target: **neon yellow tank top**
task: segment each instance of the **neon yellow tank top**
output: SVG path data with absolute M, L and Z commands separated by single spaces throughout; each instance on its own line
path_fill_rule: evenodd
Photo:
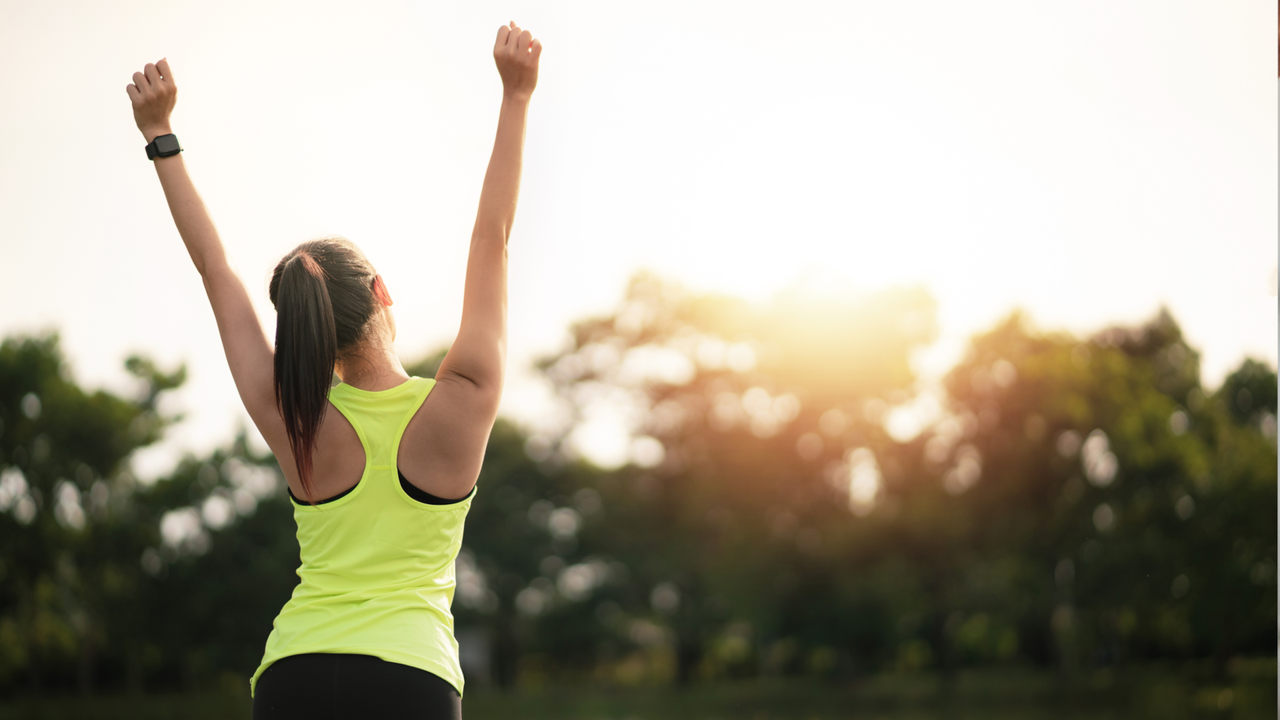
M 408 496 L 401 487 L 396 465 L 398 446 L 407 425 L 434 386 L 435 380 L 415 377 L 399 386 L 385 391 L 364 391 L 341 383 L 330 390 L 329 399 L 356 430 L 366 456 L 365 471 L 352 491 L 332 502 L 316 505 L 293 503 L 302 563 L 297 571 L 301 581 L 273 623 L 261 663 L 250 680 L 251 697 L 261 674 L 277 659 L 304 653 L 345 653 L 364 654 L 429 671 L 464 691 L 450 606 L 455 590 L 454 562 L 460 549 L 464 522 L 476 489 L 462 501 L 445 505 L 425 504 Z

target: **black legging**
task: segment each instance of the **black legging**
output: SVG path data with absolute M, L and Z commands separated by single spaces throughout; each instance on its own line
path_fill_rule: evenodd
M 461 720 L 461 697 L 452 685 L 431 672 L 366 655 L 317 653 L 289 656 L 272 663 L 257 680 L 253 701 L 252 720 L 270 720 L 300 718 L 308 720 L 344 720 L 350 718 L 371 718 L 427 720 Z

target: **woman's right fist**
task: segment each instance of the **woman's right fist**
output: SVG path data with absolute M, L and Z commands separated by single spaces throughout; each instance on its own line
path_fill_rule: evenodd
M 156 136 L 170 133 L 169 118 L 176 102 L 176 88 L 166 59 L 161 59 L 157 64 L 145 64 L 143 72 L 133 73 L 133 83 L 127 85 L 126 90 L 131 100 L 136 124 L 149 142 Z
M 504 94 L 509 97 L 528 99 L 536 86 L 539 60 L 542 47 L 540 42 L 532 37 L 532 33 L 519 27 L 512 21 L 508 26 L 504 26 L 499 29 L 494 49 L 494 58 L 504 86 Z

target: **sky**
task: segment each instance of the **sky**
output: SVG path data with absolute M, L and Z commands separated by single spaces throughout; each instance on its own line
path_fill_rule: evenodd
M 187 362 L 189 382 L 161 406 L 186 418 L 134 463 L 143 478 L 165 473 L 182 452 L 207 453 L 250 424 L 234 391 L 202 285 L 177 235 L 124 91 L 134 71 L 167 56 L 179 91 L 172 123 L 189 169 L 271 336 L 275 319 L 265 291 L 272 266 L 298 242 L 333 233 L 353 239 L 382 273 L 395 301 L 398 353 L 407 364 L 450 342 L 458 330 L 468 241 L 502 95 L 491 52 L 497 27 L 513 19 L 543 41 L 540 76 L 529 115 L 522 192 L 510 249 L 508 375 L 501 413 L 531 427 L 549 412 L 549 395 L 528 367 L 533 358 L 562 348 L 570 322 L 614 309 L 632 272 L 643 266 L 699 292 L 725 292 L 759 302 L 797 284 L 845 293 L 924 285 L 939 302 L 940 340 L 916 359 L 925 383 L 959 360 L 966 340 L 1021 307 L 1038 327 L 1085 334 L 1113 323 L 1140 323 L 1166 305 L 1202 354 L 1203 381 L 1212 388 L 1246 356 L 1277 362 L 1277 162 L 1276 5 L 1260 2 L 1083 2 L 645 3 L 25 2 L 0 2 L 0 336 L 57 329 L 76 379 L 87 386 L 136 393 L 122 361 L 138 351 L 168 367 Z

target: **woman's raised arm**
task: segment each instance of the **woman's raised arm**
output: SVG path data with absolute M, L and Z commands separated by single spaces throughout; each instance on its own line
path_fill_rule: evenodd
M 230 264 L 215 227 L 187 172 L 180 152 L 153 160 L 175 224 L 193 262 L 201 276 L 215 316 L 229 366 L 241 398 L 251 417 L 270 444 L 275 447 L 274 439 L 283 435 L 283 424 L 275 408 L 273 378 L 273 348 L 262 328 L 243 283 Z M 134 82 L 126 87 L 137 125 L 149 145 L 156 137 L 171 133 L 170 116 L 176 101 L 176 87 L 166 58 L 157 63 L 145 65 L 144 71 L 133 74 Z
M 511 233 L 518 196 L 527 112 L 531 95 L 536 85 L 541 43 L 513 22 L 499 29 L 494 49 L 494 58 L 503 83 L 503 97 L 494 146 L 483 184 L 468 258 L 461 325 L 457 338 L 440 366 L 437 378 L 447 373 L 467 380 L 489 398 L 495 411 L 501 392 L 507 333 L 506 328 L 507 242 Z

